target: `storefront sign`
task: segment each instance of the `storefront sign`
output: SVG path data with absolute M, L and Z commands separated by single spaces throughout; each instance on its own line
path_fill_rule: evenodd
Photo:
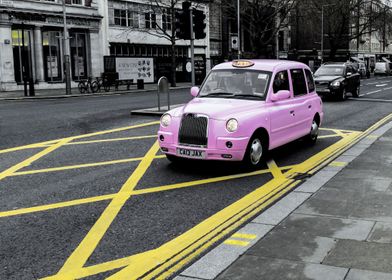
M 116 70 L 119 74 L 119 80 L 128 80 L 133 79 L 135 83 L 139 79 L 143 79 L 145 83 L 154 83 L 154 67 L 152 58 L 136 58 L 120 57 L 116 57 Z

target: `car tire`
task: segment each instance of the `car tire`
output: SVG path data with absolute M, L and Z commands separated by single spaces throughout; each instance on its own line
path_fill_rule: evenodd
M 340 101 L 345 101 L 347 98 L 347 94 L 346 89 L 344 89 L 339 93 L 338 97 Z
M 352 95 L 354 98 L 358 98 L 360 95 L 360 85 L 357 85 L 352 94 Z
M 309 133 L 305 138 L 306 142 L 310 143 L 309 144 L 309 145 L 313 145 L 317 142 L 319 131 L 319 124 L 316 119 L 315 117 L 312 122 L 311 128 Z
M 266 155 L 267 151 L 267 148 L 266 141 L 262 135 L 258 134 L 254 134 L 256 135 L 253 135 L 248 144 L 243 160 L 244 165 L 248 168 L 250 169 L 254 169 L 260 167 L 261 164 Z

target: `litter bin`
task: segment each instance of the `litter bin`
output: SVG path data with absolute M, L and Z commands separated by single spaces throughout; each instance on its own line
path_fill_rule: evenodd
M 137 89 L 144 89 L 144 80 L 142 79 L 137 79 Z

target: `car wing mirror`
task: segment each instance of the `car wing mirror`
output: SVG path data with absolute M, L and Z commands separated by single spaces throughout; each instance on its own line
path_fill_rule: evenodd
M 350 76 L 354 73 L 350 72 L 347 72 L 347 75 L 345 76 Z
M 199 93 L 200 90 L 199 87 L 192 87 L 190 91 L 191 95 L 194 97 L 196 97 Z
M 276 93 L 273 93 L 270 98 L 271 101 L 273 102 L 289 99 L 291 95 L 290 92 L 291 91 L 285 90 L 281 90 Z

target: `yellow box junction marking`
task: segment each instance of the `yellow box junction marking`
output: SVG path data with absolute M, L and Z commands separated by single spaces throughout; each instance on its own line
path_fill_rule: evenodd
M 162 186 L 143 189 L 133 191 L 131 195 L 142 195 L 152 193 L 172 190 L 176 189 L 187 188 L 213 183 L 242 178 L 260 175 L 263 174 L 270 173 L 270 170 L 266 169 L 252 172 L 211 178 L 173 184 Z M 112 194 L 103 195 L 86 198 L 78 199 L 67 201 L 32 207 L 12 210 L 0 212 L 0 218 L 5 217 L 20 215 L 50 210 L 67 207 L 90 203 L 98 202 L 112 199 L 116 196 L 116 192 Z M 292 168 L 292 166 L 288 166 L 286 167 L 282 167 L 281 170 L 288 170 Z
M 59 272 L 61 279 L 73 279 L 78 276 L 74 272 L 83 267 L 88 259 L 94 251 L 96 247 L 124 205 L 132 195 L 132 192 L 152 162 L 159 149 L 158 141 L 154 144 L 147 153 L 136 169 L 128 179 L 107 207 L 83 240 L 67 260 Z
M 272 159 L 271 159 L 267 161 L 267 165 L 272 174 L 274 178 L 280 178 L 284 177 L 284 176 L 281 170 L 276 164 L 276 162 Z
M 112 201 L 82 242 L 72 254 L 58 274 L 48 278 L 59 279 L 74 279 L 88 276 L 118 268 L 124 268 L 109 279 L 135 279 L 141 277 L 148 279 L 154 277 L 164 278 L 169 276 L 195 258 L 199 254 L 259 212 L 296 186 L 299 182 L 291 179 L 295 174 L 308 171 L 312 173 L 318 170 L 320 164 L 328 162 L 345 148 L 353 144 L 357 140 L 379 126 L 384 122 L 392 118 L 392 114 L 373 126 L 363 133 L 347 131 L 333 131 L 343 139 L 299 165 L 295 166 L 288 172 L 284 174 L 287 178 L 283 176 L 272 166 L 275 172 L 274 179 L 199 224 L 187 232 L 156 249 L 132 256 L 88 267 L 83 267 L 87 259 L 92 253 L 109 226 L 129 197 L 135 195 L 137 191 L 153 192 L 149 189 L 133 191 L 130 179 L 135 176 L 139 180 L 151 163 L 158 148 L 156 147 L 155 153 L 142 160 L 137 169 L 127 181 L 128 187 L 116 194 L 109 195 L 104 199 L 112 199 Z M 72 137 L 72 139 L 78 139 L 160 123 L 153 122 L 134 126 Z M 57 143 L 55 140 L 8 149 L 0 151 L 2 153 L 26 149 L 34 147 L 43 147 L 49 144 Z M 101 199 L 105 196 L 84 199 L 91 201 Z M 186 187 L 186 185 L 177 185 L 167 189 Z M 112 204 L 114 212 L 107 210 Z M 154 150 L 155 143 L 148 154 Z M 163 265 L 157 267 L 158 262 Z M 79 142 L 91 142 L 97 140 Z M 139 168 L 138 174 L 134 175 Z M 163 185 L 161 192 L 165 189 Z

